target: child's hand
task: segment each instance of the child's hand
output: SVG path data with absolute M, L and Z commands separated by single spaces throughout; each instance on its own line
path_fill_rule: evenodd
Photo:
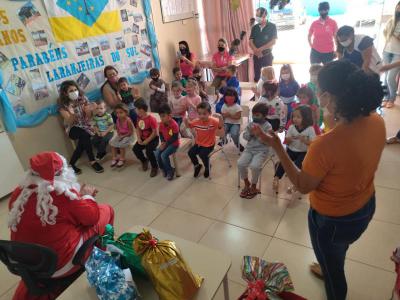
M 164 150 L 166 148 L 166 144 L 167 143 L 163 142 L 161 143 L 159 148 L 161 149 L 159 150 Z
M 122 97 L 118 92 L 117 96 L 120 101 L 122 101 Z
M 155 85 L 150 85 L 150 89 L 156 90 L 158 88 L 154 86 Z
M 251 128 L 250 129 L 250 133 L 254 136 L 259 136 L 262 132 L 262 131 L 261 127 L 257 124 L 253 124 Z

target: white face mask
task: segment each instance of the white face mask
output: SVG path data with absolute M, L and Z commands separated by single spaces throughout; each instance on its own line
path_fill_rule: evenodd
M 70 92 L 68 95 L 69 99 L 74 101 L 78 99 L 79 97 L 79 92 L 78 90 L 76 91 Z
M 348 39 L 344 41 L 341 41 L 340 43 L 341 45 L 346 48 L 352 43 L 352 39 Z
M 256 17 L 256 22 L 258 23 L 262 23 L 262 20 L 264 20 L 260 17 Z
M 282 74 L 281 77 L 283 80 L 289 80 L 290 78 L 290 74 Z

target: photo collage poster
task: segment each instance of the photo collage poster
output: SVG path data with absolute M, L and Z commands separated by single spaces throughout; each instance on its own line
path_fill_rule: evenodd
M 146 19 L 141 0 L 70 0 L 16 1 L 6 0 L 0 2 L 0 71 L 3 77 L 2 85 L 13 108 L 17 118 L 37 111 L 55 103 L 58 97 L 58 89 L 64 80 L 75 80 L 83 91 L 87 93 L 100 88 L 105 81 L 103 70 L 106 65 L 113 65 L 118 69 L 121 76 L 126 76 L 136 82 L 144 79 L 148 72 L 154 65 L 154 60 L 147 30 Z

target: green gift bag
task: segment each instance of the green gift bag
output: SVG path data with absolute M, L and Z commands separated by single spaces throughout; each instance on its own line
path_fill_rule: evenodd
M 116 247 L 121 256 L 120 260 L 121 264 L 121 268 L 130 268 L 133 274 L 137 274 L 147 278 L 147 274 L 143 267 L 141 263 L 141 257 L 137 255 L 133 248 L 133 243 L 138 234 L 134 233 L 125 233 L 115 240 L 114 237 L 114 229 L 112 225 L 108 224 L 106 227 L 105 234 L 101 238 L 101 242 L 103 247 L 108 247 L 112 252 L 112 246 Z

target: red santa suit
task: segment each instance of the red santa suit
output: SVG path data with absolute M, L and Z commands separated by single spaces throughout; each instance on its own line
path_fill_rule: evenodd
M 108 205 L 99 205 L 91 195 L 80 195 L 81 188 L 72 170 L 62 156 L 54 152 L 45 152 L 34 156 L 30 160 L 30 169 L 27 173 L 25 180 L 16 188 L 11 197 L 9 205 L 10 212 L 8 225 L 11 230 L 11 240 L 22 242 L 39 244 L 54 250 L 58 254 L 57 270 L 53 277 L 61 277 L 69 275 L 78 270 L 78 266 L 73 266 L 72 261 L 75 254 L 84 241 L 95 235 L 104 233 L 105 225 L 113 223 L 114 213 L 112 207 Z M 39 296 L 30 296 L 25 284 L 21 281 L 12 300 L 34 300 L 54 299 L 63 291 L 59 291 L 53 295 Z

